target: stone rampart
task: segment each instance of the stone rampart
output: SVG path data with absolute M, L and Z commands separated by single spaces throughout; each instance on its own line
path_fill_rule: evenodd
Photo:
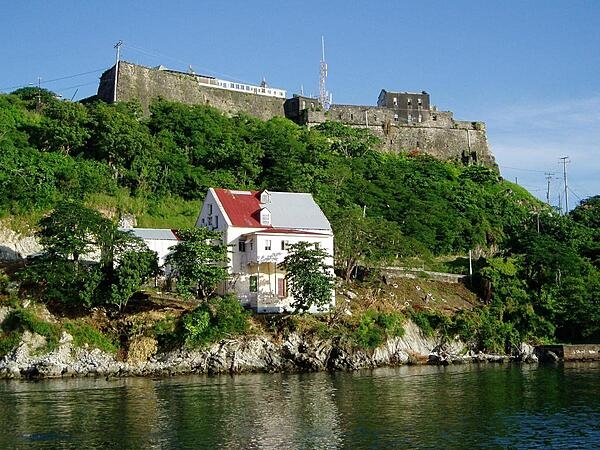
M 216 87 L 211 87 L 199 84 L 196 76 L 187 74 L 145 67 L 123 61 L 119 62 L 119 73 L 117 85 L 117 101 L 139 100 L 143 109 L 148 114 L 151 101 L 156 98 L 160 98 L 192 105 L 201 104 L 212 106 L 226 114 L 233 115 L 244 113 L 265 120 L 278 116 L 284 117 L 284 99 L 228 90 Z M 104 72 L 101 78 L 97 97 L 107 102 L 112 102 L 114 94 L 114 67 Z
M 410 121 L 396 110 L 387 107 L 333 104 L 328 111 L 323 111 L 316 99 L 298 96 L 288 99 L 265 96 L 208 86 L 199 82 L 200 78 L 196 75 L 145 67 L 122 61 L 119 65 L 119 73 L 117 87 L 117 101 L 138 100 L 147 114 L 151 100 L 159 97 L 187 104 L 199 104 L 210 105 L 229 115 L 244 113 L 265 120 L 275 117 L 286 117 L 302 125 L 313 126 L 328 120 L 337 121 L 353 127 L 367 128 L 381 139 L 384 150 L 399 153 L 425 153 L 442 160 L 450 160 L 465 164 L 480 164 L 497 169 L 494 156 L 489 148 L 485 125 L 481 122 L 456 121 L 450 111 L 437 111 L 435 107 L 429 110 L 415 110 Z M 102 74 L 97 97 L 111 103 L 114 95 L 114 67 Z

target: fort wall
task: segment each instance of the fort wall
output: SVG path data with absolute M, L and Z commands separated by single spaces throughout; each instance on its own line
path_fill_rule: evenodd
M 414 153 L 422 152 L 442 160 L 450 160 L 467 164 L 477 163 L 496 169 L 495 159 L 489 147 L 485 125 L 481 122 L 456 121 L 451 111 L 437 111 L 436 107 L 430 108 L 428 96 L 425 110 L 417 109 L 411 111 L 411 120 L 401 109 L 384 106 L 333 105 L 325 112 L 316 99 L 298 96 L 288 99 L 259 95 L 209 86 L 200 82 L 197 75 L 145 67 L 122 61 L 119 65 L 119 74 L 117 86 L 117 101 L 139 100 L 145 113 L 149 113 L 149 106 L 152 99 L 159 98 L 193 105 L 198 104 L 210 105 L 229 115 L 244 113 L 265 120 L 275 117 L 286 117 L 301 125 L 314 126 L 329 120 L 340 122 L 352 127 L 367 128 L 381 139 L 384 150 L 399 153 L 405 152 Z M 114 93 L 114 67 L 102 74 L 97 97 L 108 102 L 112 102 Z
M 144 67 L 121 61 L 119 65 L 119 70 L 117 86 L 117 101 L 125 101 L 136 100 L 140 102 L 145 113 L 149 113 L 149 106 L 152 100 L 160 97 L 164 99 L 192 105 L 201 104 L 212 106 L 227 114 L 232 115 L 243 113 L 265 120 L 278 116 L 284 117 L 284 99 L 264 96 L 212 87 L 198 83 L 196 77 L 187 74 Z M 107 102 L 112 102 L 114 93 L 114 67 L 104 72 L 101 77 L 97 97 Z

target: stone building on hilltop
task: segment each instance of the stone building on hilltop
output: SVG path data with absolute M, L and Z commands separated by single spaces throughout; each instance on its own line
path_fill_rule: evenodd
M 214 107 L 231 116 L 243 113 L 265 120 L 275 117 L 285 117 L 303 126 L 314 126 L 327 121 L 337 121 L 349 126 L 368 129 L 380 138 L 384 150 L 399 153 L 425 153 L 441 160 L 450 160 L 465 164 L 478 164 L 497 169 L 495 159 L 489 147 L 485 125 L 481 122 L 455 120 L 451 111 L 439 111 L 430 102 L 430 95 L 424 91 L 418 93 L 381 90 L 375 106 L 331 104 L 326 112 L 317 99 L 300 95 L 287 98 L 285 90 L 269 87 L 265 82 L 255 85 L 226 81 L 207 76 L 170 70 L 163 67 L 151 68 L 120 61 L 117 70 L 114 66 L 102 74 L 96 98 L 109 102 L 138 100 L 147 114 L 152 99 L 159 98 L 190 104 L 202 104 Z

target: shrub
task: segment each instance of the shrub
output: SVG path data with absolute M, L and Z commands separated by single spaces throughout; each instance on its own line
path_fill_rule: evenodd
M 404 330 L 401 325 L 404 319 L 402 315 L 394 312 L 388 313 L 384 313 L 369 309 L 364 314 L 360 319 L 356 328 L 351 334 L 353 342 L 360 348 L 372 349 L 382 345 L 386 338 L 400 336 L 404 335 Z
M 193 311 L 182 318 L 183 338 L 185 344 L 193 347 L 202 346 L 217 341 L 226 337 L 243 334 L 248 330 L 248 314 L 242 307 L 237 299 L 233 296 L 226 296 L 222 297 L 213 297 L 207 300 L 200 305 Z
M 4 356 L 16 348 L 20 341 L 23 333 L 15 330 L 16 331 L 12 331 L 5 333 L 0 333 L 0 356 Z
M 447 329 L 450 324 L 450 320 L 445 316 L 438 312 L 430 311 L 411 311 L 411 318 L 423 332 L 425 336 L 432 336 L 436 331 L 440 331 L 443 335 L 447 335 Z
M 117 348 L 114 343 L 110 339 L 95 328 L 85 323 L 73 321 L 74 322 L 68 322 L 64 324 L 64 328 L 73 336 L 73 343 L 75 347 L 84 347 L 85 345 L 102 350 L 106 352 L 113 353 L 117 351 Z
M 30 310 L 19 308 L 9 313 L 2 324 L 7 339 L 12 342 L 16 339 L 15 335 L 21 336 L 25 330 L 38 334 L 45 337 L 47 342 L 47 350 L 51 350 L 57 347 L 60 337 L 61 329 L 59 325 L 48 322 L 40 319 Z

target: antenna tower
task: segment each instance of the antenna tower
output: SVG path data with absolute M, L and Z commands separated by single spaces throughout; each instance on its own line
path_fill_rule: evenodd
M 327 65 L 325 58 L 324 38 L 322 35 L 322 58 L 320 64 L 320 71 L 319 94 L 319 102 L 324 109 L 328 110 L 331 102 L 331 98 L 330 94 L 326 91 Z

